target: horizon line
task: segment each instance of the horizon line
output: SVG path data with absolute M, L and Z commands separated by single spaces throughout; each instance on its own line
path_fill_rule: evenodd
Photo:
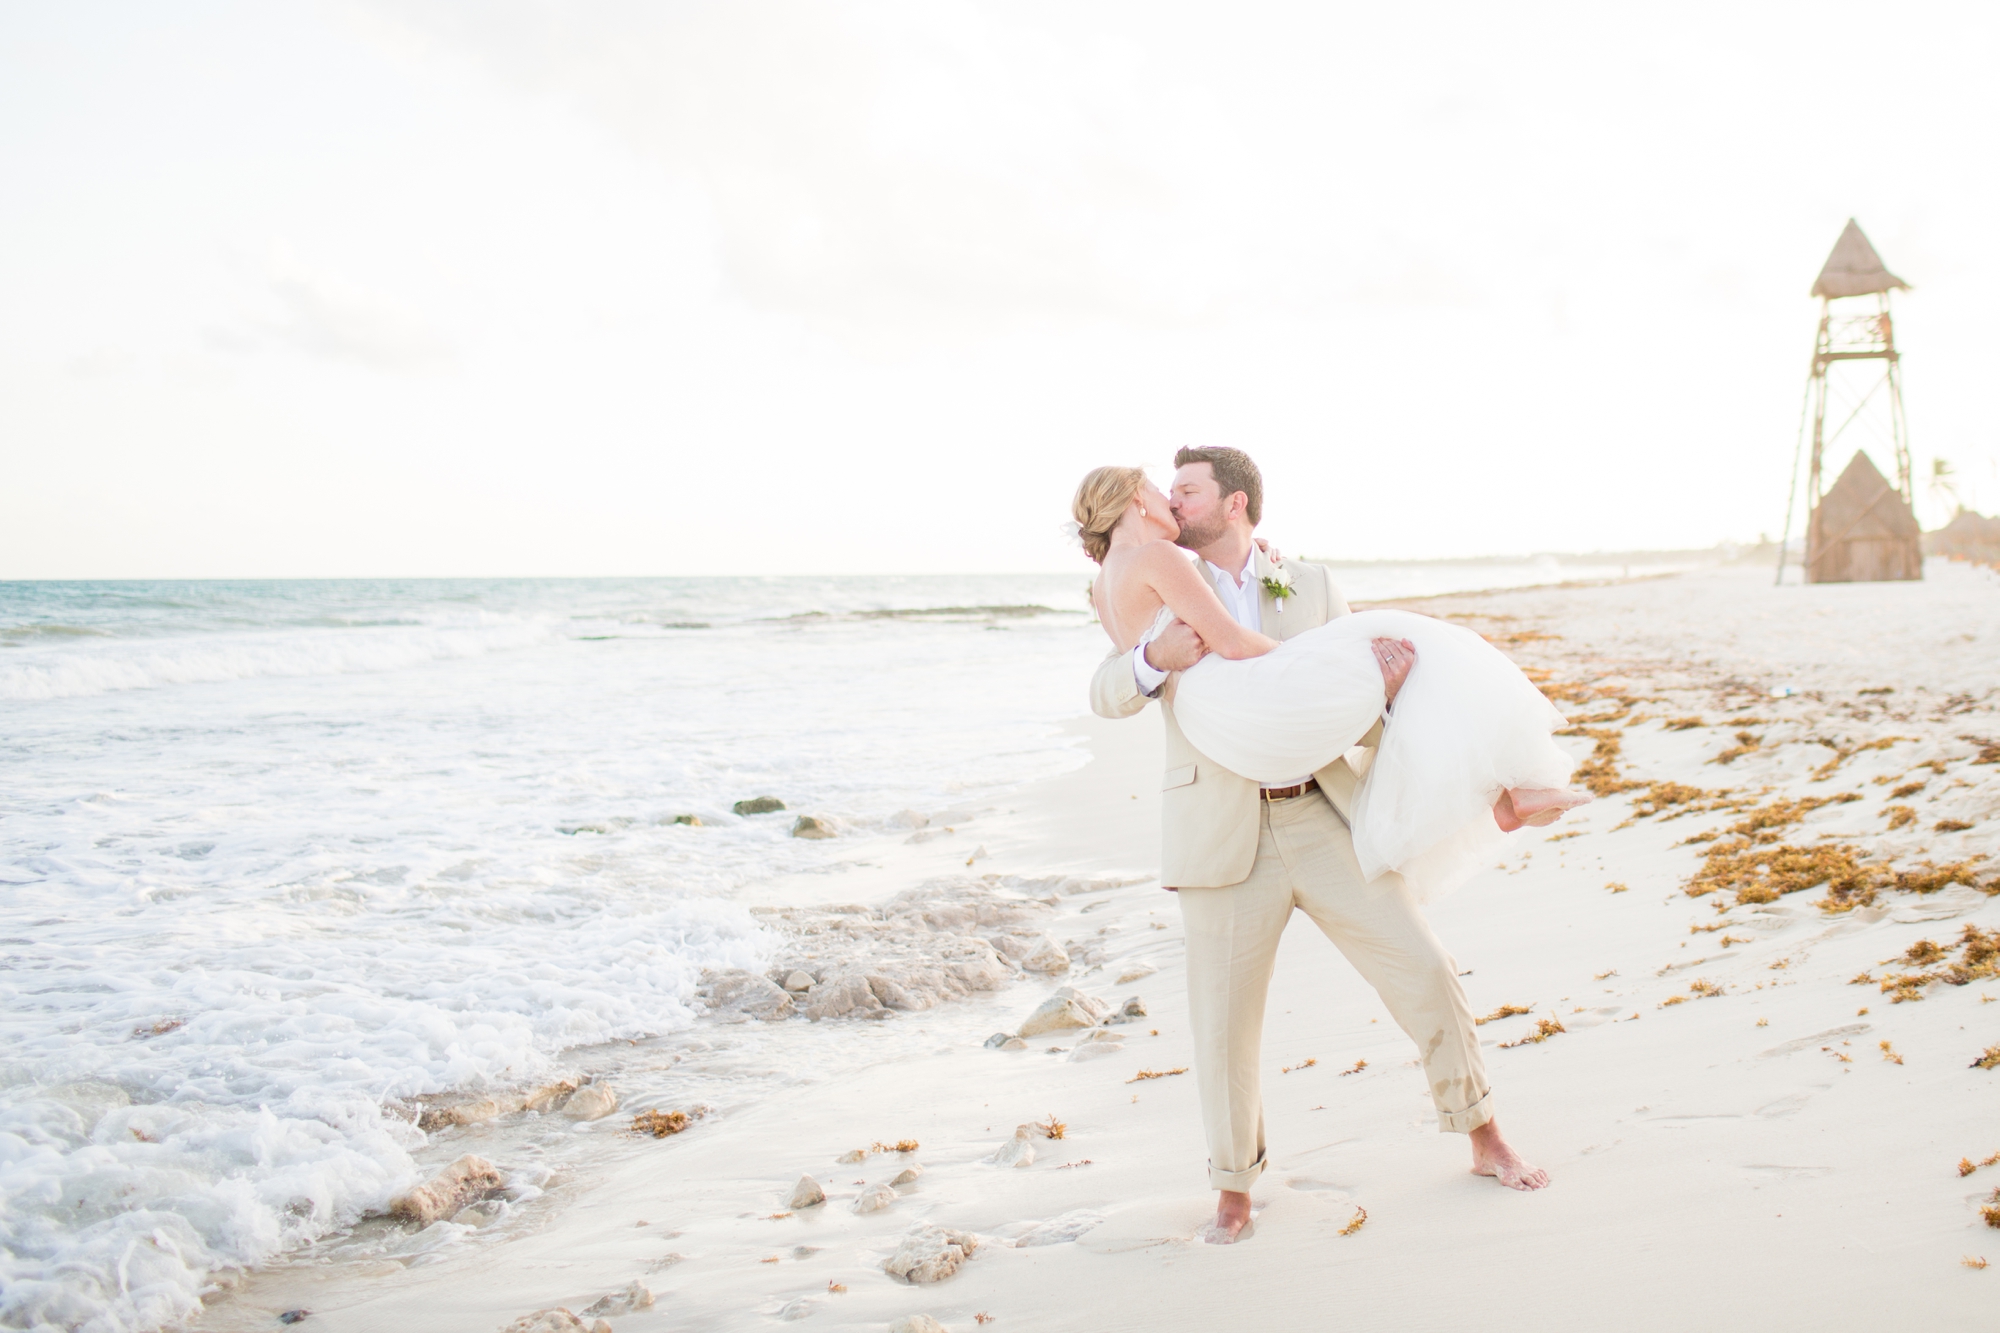
M 775 571 L 760 573 L 620 573 L 348 574 L 104 575 L 0 577 L 0 586 L 20 584 L 65 584 L 164 583 L 429 581 L 557 581 L 685 579 L 921 578 L 1018 577 L 1060 577 L 1088 571 L 1087 567 L 1076 571 L 1041 569 L 938 570 L 916 571 L 903 570 Z M 1540 551 L 1457 556 L 1358 558 L 1303 554 L 1287 557 L 1305 562 L 1344 567 L 1422 566 L 1540 562 L 1652 563 L 1703 558 L 1738 558 L 1776 549 L 1777 543 L 1768 540 L 1756 543 L 1721 542 L 1705 547 L 1578 551 Z

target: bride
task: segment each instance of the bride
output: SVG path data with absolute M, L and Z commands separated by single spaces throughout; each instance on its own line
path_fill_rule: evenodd
M 1565 788 L 1575 764 L 1550 736 L 1568 722 L 1506 657 L 1475 633 L 1420 614 L 1383 610 L 1349 614 L 1280 642 L 1237 623 L 1174 540 L 1180 533 L 1166 497 L 1136 468 L 1104 467 L 1086 476 L 1072 506 L 1086 552 L 1103 568 L 1091 591 L 1099 620 L 1120 651 L 1129 652 L 1179 618 L 1201 636 L 1210 651 L 1173 686 L 1174 717 L 1192 745 L 1222 766 L 1265 786 L 1322 768 L 1354 746 L 1386 711 L 1385 687 L 1372 641 L 1399 638 L 1417 661 L 1395 699 L 1377 756 L 1360 786 L 1353 812 L 1353 844 L 1363 873 L 1371 880 L 1390 870 L 1401 872 L 1421 901 L 1467 879 L 1505 834 L 1526 825 L 1546 825 L 1591 798 Z

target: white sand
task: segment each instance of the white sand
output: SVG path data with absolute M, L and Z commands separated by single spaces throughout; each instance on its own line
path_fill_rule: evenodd
M 588 1164 L 526 1210 L 534 1219 L 430 1262 L 294 1263 L 258 1276 L 212 1305 L 204 1329 L 270 1329 L 280 1309 L 310 1307 L 309 1330 L 494 1330 L 538 1307 L 581 1309 L 639 1279 L 658 1295 L 652 1309 L 610 1316 L 617 1333 L 764 1328 L 789 1313 L 806 1328 L 877 1329 L 916 1311 L 968 1330 L 983 1311 L 999 1330 L 1226 1327 L 1510 1330 L 1981 1326 L 2000 1290 L 2000 1234 L 1979 1219 L 2000 1165 L 1961 1179 L 1954 1164 L 2000 1151 L 2000 1072 L 1966 1067 L 2000 1036 L 2000 980 L 1928 987 L 1910 1004 L 1848 981 L 1926 938 L 1948 943 L 1965 923 L 2000 929 L 2000 900 L 1961 885 L 1828 916 L 1811 890 L 1725 914 L 1680 890 L 1709 844 L 1674 844 L 1742 817 L 1728 812 L 1633 821 L 1630 795 L 1605 799 L 1562 828 L 1523 839 L 1508 862 L 1432 909 L 1478 1011 L 1524 1003 L 1535 1012 L 1487 1025 L 1501 1124 L 1555 1183 L 1528 1196 L 1469 1175 L 1464 1140 L 1437 1134 L 1407 1040 L 1312 925 L 1298 917 L 1284 944 L 1263 1051 L 1271 1157 L 1253 1238 L 1226 1249 L 1192 1239 L 1211 1210 L 1192 1076 L 1130 1083 L 1137 1071 L 1188 1065 L 1178 912 L 1156 883 L 1061 898 L 1051 932 L 1104 948 L 1100 967 L 877 1023 L 757 1024 L 760 1058 L 787 1060 L 795 1076 L 663 1142 L 601 1129 Z M 1926 584 L 1770 590 L 1768 571 L 1726 571 L 1605 587 L 1447 598 L 1419 608 L 1470 619 L 1529 665 L 1646 700 L 1613 723 L 1624 777 L 1787 796 L 1859 792 L 1783 832 L 1802 847 L 1832 835 L 1905 868 L 1990 853 L 2000 821 L 2000 765 L 1970 762 L 2000 734 L 2000 578 L 1936 564 Z M 773 902 L 877 900 L 932 874 L 1145 872 L 1156 864 L 1158 722 L 1085 723 L 1095 761 L 956 832 L 833 876 L 777 886 Z M 980 1046 L 1065 980 L 1112 1001 L 1138 993 L 1150 1010 L 1117 1055 L 1082 1063 L 1044 1052 L 1060 1035 L 1007 1054 Z M 986 1242 L 959 1275 L 931 1287 L 896 1283 L 879 1266 L 902 1234 L 923 1221 L 978 1233 Z M 886 1210 L 859 1217 L 850 1201 L 906 1164 L 894 1153 L 836 1166 L 842 1151 L 904 1136 L 921 1141 L 922 1181 Z M 980 1164 L 1019 1124 L 1052 1113 L 1069 1126 L 1026 1170 Z M 1083 1210 L 1104 1218 L 1077 1242 L 1011 1248 L 1027 1225 Z M 823 1207 L 773 1219 L 800 1173 L 814 1174 L 833 1198 Z M 1543 1044 L 1498 1050 L 1549 1015 L 1568 1028 Z M 1912 738 L 1853 753 L 1821 782 L 1811 776 L 1843 747 L 1891 736 Z M 477 1132 L 450 1131 L 426 1160 L 481 1148 Z M 1726 766 L 1710 763 L 1743 729 L 1760 747 Z M 1725 993 L 1661 1008 L 1699 977 Z M 1884 831 L 1890 803 L 1918 812 L 1902 830 Z M 1159 969 L 1133 985 L 1112 980 L 1136 961 Z M 1362 1206 L 1366 1228 L 1339 1236 Z

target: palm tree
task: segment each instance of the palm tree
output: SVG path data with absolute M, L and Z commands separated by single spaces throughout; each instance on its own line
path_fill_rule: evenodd
M 1927 489 L 1933 500 L 1949 510 L 1948 520 L 1964 510 L 1958 487 L 1958 474 L 1950 462 L 1942 457 L 1934 457 Z

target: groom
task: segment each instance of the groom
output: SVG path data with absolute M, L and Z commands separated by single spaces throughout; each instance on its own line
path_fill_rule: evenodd
M 1158 697 L 1165 718 L 1162 883 L 1177 892 L 1184 922 L 1191 1030 L 1213 1187 L 1221 1192 L 1211 1241 L 1232 1243 L 1251 1217 L 1250 1189 L 1267 1165 L 1258 1068 L 1265 1003 L 1279 940 L 1295 908 L 1306 912 L 1379 994 L 1394 1019 L 1417 1044 L 1441 1130 L 1470 1135 L 1474 1170 L 1521 1190 L 1540 1189 L 1548 1176 L 1520 1159 L 1500 1135 L 1472 1016 L 1455 965 L 1395 872 L 1368 883 L 1359 871 L 1347 822 L 1359 776 L 1346 759 L 1265 789 L 1215 763 L 1191 746 L 1175 722 L 1170 681 L 1208 651 L 1194 631 L 1177 622 L 1153 641 L 1107 658 L 1092 678 L 1092 710 L 1108 719 L 1132 716 Z M 1281 641 L 1349 612 L 1324 567 L 1301 561 L 1275 565 L 1252 536 L 1262 509 L 1262 477 L 1246 453 L 1228 448 L 1182 448 L 1169 495 L 1183 547 L 1192 550 L 1232 618 Z M 1375 641 L 1390 703 L 1415 659 L 1407 644 Z M 1380 721 L 1356 742 L 1371 756 L 1381 734 Z

